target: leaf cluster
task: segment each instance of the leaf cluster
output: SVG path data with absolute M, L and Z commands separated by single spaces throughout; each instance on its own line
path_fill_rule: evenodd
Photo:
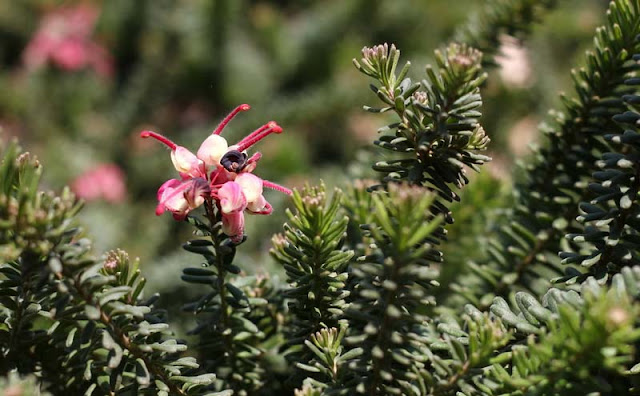
M 347 228 L 348 218 L 339 212 L 342 195 L 341 190 L 335 190 L 332 196 L 328 198 L 323 184 L 318 187 L 307 187 L 300 191 L 294 191 L 293 202 L 296 212 L 286 211 L 291 223 L 284 226 L 284 234 L 274 235 L 271 254 L 285 269 L 290 287 L 283 292 L 288 301 L 288 309 L 292 317 L 287 333 L 287 342 L 292 348 L 288 356 L 294 363 L 305 364 L 309 361 L 308 350 L 302 346 L 317 332 L 338 326 L 338 320 L 343 317 L 349 292 L 346 288 L 347 274 L 346 269 L 355 252 L 342 248 Z M 306 352 L 300 356 L 295 350 Z
M 3 184 L 0 211 L 10 214 L 5 224 L 2 243 L 4 255 L 0 268 L 0 351 L 2 355 L 0 370 L 4 375 L 14 372 L 36 375 L 45 389 L 55 394 L 70 392 L 78 394 L 109 394 L 118 391 L 145 394 L 166 394 L 201 395 L 206 393 L 203 386 L 212 382 L 216 376 L 198 371 L 198 365 L 193 358 L 181 356 L 187 345 L 171 337 L 164 312 L 153 305 L 158 296 L 144 299 L 142 295 L 145 281 L 135 263 L 122 251 L 111 252 L 104 260 L 97 260 L 89 254 L 90 242 L 80 237 L 78 229 L 72 227 L 72 219 L 79 206 L 72 194 L 65 190 L 61 196 L 37 191 L 41 168 L 36 159 L 27 154 L 21 154 L 16 144 L 11 144 L 4 152 L 2 162 Z
M 447 304 L 460 307 L 468 302 L 486 308 L 495 296 L 507 296 L 513 289 L 527 290 L 539 296 L 543 295 L 550 286 L 549 280 L 564 276 L 564 270 L 557 252 L 577 252 L 581 248 L 572 239 L 564 240 L 564 234 L 583 234 L 583 227 L 576 219 L 580 214 L 579 203 L 593 200 L 593 193 L 589 187 L 594 172 L 599 171 L 603 153 L 617 151 L 605 137 L 620 128 L 612 116 L 626 112 L 627 106 L 623 98 L 634 93 L 634 88 L 624 82 L 634 76 L 636 66 L 631 56 L 640 50 L 637 38 L 640 5 L 633 1 L 614 1 L 609 8 L 606 25 L 597 29 L 593 49 L 587 52 L 585 66 L 573 71 L 577 95 L 576 99 L 563 96 L 564 112 L 554 112 L 555 124 L 542 126 L 548 143 L 534 152 L 532 161 L 525 168 L 525 178 L 515 185 L 515 204 L 507 220 L 498 225 L 497 236 L 488 242 L 487 257 L 470 257 L 469 273 L 453 285 Z M 577 276 L 576 271 L 571 271 L 570 277 Z
M 215 389 L 221 392 L 228 388 L 237 392 L 249 391 L 254 392 L 265 387 L 265 379 L 272 363 L 267 358 L 263 343 L 270 343 L 269 338 L 273 336 L 280 325 L 275 315 L 278 310 L 275 306 L 282 305 L 282 299 L 273 293 L 272 286 L 266 278 L 244 276 L 228 277 L 229 274 L 236 275 L 241 274 L 241 269 L 232 263 L 235 256 L 237 245 L 224 235 L 221 230 L 220 214 L 212 215 L 213 209 L 208 207 L 205 220 L 190 214 L 187 221 L 194 225 L 200 235 L 184 244 L 183 249 L 202 256 L 203 262 L 201 267 L 188 267 L 183 270 L 182 280 L 196 287 L 208 289 L 198 299 L 183 306 L 183 310 L 194 314 L 197 320 L 196 326 L 189 333 L 198 337 L 197 349 L 200 361 L 206 369 L 217 373 L 219 379 L 215 384 Z
M 599 28 L 585 67 L 574 72 L 577 98 L 564 100 L 565 113 L 557 113 L 555 126 L 545 128 L 548 145 L 536 151 L 516 189 L 515 207 L 497 220 L 498 230 L 485 250 L 489 253 L 457 278 L 445 299 L 435 299 L 439 268 L 448 264 L 438 246 L 446 242 L 446 226 L 454 221 L 448 205 L 460 199 L 457 191 L 470 182 L 466 169 L 476 170 L 491 158 L 481 154 L 490 142 L 480 123 L 484 69 L 497 50 L 499 34 L 524 34 L 552 2 L 490 1 L 486 16 L 496 24 L 485 29 L 469 28 L 460 36 L 486 50 L 489 60 L 469 44 L 455 43 L 436 53 L 436 67 L 427 67 L 424 81 L 407 79 L 408 63 L 399 70 L 400 54 L 393 44 L 365 48 L 356 68 L 376 82 L 370 87 L 383 104 L 367 111 L 391 114 L 394 120 L 381 129 L 377 144 L 386 157 L 372 165 L 380 180 L 360 180 L 328 197 L 324 185 L 296 190 L 283 233 L 274 236 L 271 254 L 286 272 L 286 286 L 264 275 L 248 276 L 236 261 L 237 244 L 222 233 L 220 209 L 208 200 L 202 217 L 193 213 L 186 219 L 196 234 L 183 248 L 203 258 L 199 267 L 184 268 L 181 279 L 202 294 L 183 308 L 198 322 L 192 331 L 194 356 L 184 356 L 188 345 L 170 335 L 165 312 L 155 306 L 159 296 L 143 297 L 145 283 L 136 262 L 121 251 L 112 251 L 99 261 L 89 254 L 89 244 L 71 224 L 79 205 L 67 190 L 60 196 L 36 191 L 41 169 L 34 159 L 10 145 L 0 168 L 0 211 L 8 220 L 0 222 L 0 353 L 0 372 L 12 386 L 29 387 L 35 374 L 44 391 L 95 394 L 199 394 L 394 395 L 538 395 L 629 394 L 637 392 L 640 336 L 640 267 L 637 262 L 639 153 L 638 71 L 640 4 L 631 0 L 612 1 L 604 28 Z

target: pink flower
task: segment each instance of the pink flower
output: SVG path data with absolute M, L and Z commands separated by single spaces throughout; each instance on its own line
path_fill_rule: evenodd
M 171 179 L 164 183 L 158 191 L 157 196 L 159 203 L 156 209 L 156 214 L 160 215 L 166 210 L 172 212 L 175 220 L 183 220 L 189 212 L 203 204 L 210 191 L 209 186 L 206 179 L 196 177 L 182 181 L 175 179 Z
M 231 237 L 234 242 L 239 242 L 243 237 L 244 220 L 243 211 L 246 210 L 250 213 L 255 214 L 270 214 L 272 210 L 271 206 L 266 200 L 262 194 L 263 186 L 264 181 L 251 173 L 242 173 L 237 175 L 234 181 L 229 181 L 223 184 L 219 189 L 217 193 L 222 214 L 223 226 L 223 232 Z
M 262 194 L 263 190 L 264 182 L 265 181 L 250 173 L 242 173 L 236 177 L 235 182 L 240 185 L 247 202 L 247 208 L 251 213 L 268 214 L 271 212 L 271 207 L 267 202 Z
M 125 201 L 127 193 L 125 182 L 124 174 L 120 168 L 114 164 L 103 164 L 85 172 L 76 178 L 71 184 L 71 188 L 78 197 L 88 201 L 103 199 L 108 202 L 117 203 Z
M 241 185 L 233 181 L 230 181 L 223 184 L 218 190 L 218 195 L 221 212 L 224 214 L 234 214 L 243 211 L 247 206 L 247 199 L 243 193 Z
M 23 54 L 23 60 L 28 69 L 40 68 L 49 62 L 67 71 L 75 71 L 88 67 L 93 68 L 99 75 L 108 76 L 112 74 L 112 58 L 106 49 L 92 40 L 91 36 L 99 13 L 97 9 L 87 4 L 82 4 L 74 7 L 62 8 L 52 11 L 43 17 L 37 30 L 28 44 Z
M 164 183 L 158 191 L 158 205 L 155 213 L 159 215 L 166 211 L 171 212 L 176 219 L 181 220 L 192 210 L 209 200 L 217 208 L 221 218 L 224 232 L 236 243 L 242 240 L 244 233 L 244 211 L 254 214 L 271 214 L 272 208 L 262 194 L 264 186 L 288 194 L 292 194 L 289 189 L 262 179 L 252 173 L 261 157 L 260 152 L 248 157 L 246 150 L 265 137 L 273 133 L 281 134 L 282 128 L 272 121 L 257 129 L 236 144 L 230 146 L 220 134 L 229 121 L 240 112 L 250 110 L 250 105 L 242 104 L 230 113 L 203 142 L 195 155 L 187 149 L 177 145 L 167 138 L 150 130 L 141 132 L 141 137 L 146 138 L 151 137 L 163 143 L 171 149 L 170 158 L 175 168 L 181 176 L 181 180 L 172 179 Z

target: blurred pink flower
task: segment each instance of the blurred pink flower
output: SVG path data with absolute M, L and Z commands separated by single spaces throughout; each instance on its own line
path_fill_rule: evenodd
M 183 220 L 189 212 L 207 201 L 215 204 L 222 218 L 222 231 L 236 243 L 241 241 L 244 235 L 244 212 L 267 215 L 271 213 L 272 207 L 262 195 L 264 186 L 288 194 L 292 194 L 289 189 L 262 179 L 252 173 L 262 155 L 258 152 L 248 157 L 246 150 L 265 137 L 273 133 L 282 133 L 282 128 L 272 121 L 254 131 L 235 145 L 229 146 L 225 138 L 220 135 L 223 129 L 236 114 L 250 109 L 249 105 L 243 104 L 230 113 L 211 134 L 204 140 L 196 154 L 157 133 L 150 131 L 141 131 L 141 137 L 146 138 L 151 137 L 171 148 L 170 159 L 183 180 L 171 179 L 164 183 L 158 191 L 158 205 L 155 213 L 159 215 L 166 211 L 170 211 L 176 220 Z
M 123 202 L 126 198 L 127 193 L 124 174 L 122 170 L 115 164 L 102 164 L 85 172 L 76 178 L 71 184 L 71 189 L 78 197 L 88 201 L 103 199 L 108 202 L 115 203 Z
M 28 69 L 35 69 L 41 67 L 50 62 L 66 71 L 76 71 L 88 67 L 93 68 L 96 73 L 102 76 L 110 76 L 113 71 L 112 60 L 108 51 L 102 46 L 93 41 L 91 37 L 99 12 L 95 7 L 87 4 L 81 4 L 74 7 L 59 8 L 46 14 L 41 20 L 38 28 L 28 44 L 23 54 L 23 61 Z
M 499 72 L 502 79 L 506 84 L 511 85 L 517 88 L 524 88 L 531 85 L 533 79 L 532 70 L 529 54 L 526 48 L 524 47 L 516 40 L 507 36 L 502 36 L 501 40 L 500 53 L 494 58 L 500 67 Z

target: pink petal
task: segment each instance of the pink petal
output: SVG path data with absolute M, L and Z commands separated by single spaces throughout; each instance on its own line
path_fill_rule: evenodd
M 218 197 L 220 201 L 220 206 L 223 214 L 228 214 L 240 212 L 246 208 L 247 202 L 240 185 L 235 182 L 231 181 L 222 185 L 218 191 Z
M 181 146 L 176 146 L 175 150 L 171 150 L 171 159 L 175 167 L 178 172 L 183 173 L 190 175 L 194 177 L 201 175 L 203 169 L 201 161 L 192 153 L 187 149 Z
M 235 182 L 241 186 L 248 203 L 253 203 L 261 198 L 263 187 L 263 181 L 258 177 L 250 173 L 241 173 L 236 177 Z
M 120 202 L 126 199 L 126 193 L 127 195 L 124 172 L 115 164 L 101 164 L 83 173 L 79 176 L 71 183 L 71 187 L 78 197 L 82 198 L 88 201 L 99 199 L 103 199 L 109 202 L 116 203 Z
M 233 242 L 237 243 L 241 241 L 244 233 L 244 216 L 242 211 L 234 213 L 228 214 L 223 213 L 222 218 L 222 230 L 225 234 L 229 236 Z
M 263 195 L 260 195 L 259 198 L 252 202 L 251 202 L 247 205 L 247 209 L 251 212 L 256 213 L 260 213 L 264 210 L 268 203 L 267 202 Z
M 187 200 L 184 196 L 184 192 L 179 189 L 167 191 L 161 202 L 166 209 L 174 213 L 180 213 L 188 211 L 190 209 L 189 204 Z
M 160 185 L 162 186 L 158 189 L 157 196 L 158 201 L 160 201 L 164 191 L 167 189 L 174 189 L 179 185 L 181 184 L 181 181 L 176 179 L 171 179 Z
M 235 174 L 233 174 L 222 167 L 219 167 L 211 172 L 210 177 L 211 185 L 214 186 L 221 185 L 229 181 L 233 181 Z
M 156 208 L 156 215 L 160 215 L 166 210 L 167 210 L 175 214 L 186 214 L 190 208 L 187 200 L 184 195 L 184 191 L 189 186 L 177 180 L 171 179 L 163 184 L 158 191 L 159 204 Z
M 79 70 L 87 65 L 89 56 L 85 43 L 79 40 L 69 39 L 63 41 L 52 54 L 52 60 L 64 70 L 73 71 Z
M 203 204 L 205 200 L 210 194 L 210 188 L 207 181 L 202 178 L 194 178 L 190 180 L 183 183 L 189 183 L 189 187 L 185 190 L 184 195 L 189 205 L 190 209 L 194 209 L 198 207 Z

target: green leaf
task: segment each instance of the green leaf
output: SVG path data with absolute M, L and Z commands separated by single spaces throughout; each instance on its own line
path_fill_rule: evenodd
M 100 317 L 100 312 L 99 308 L 90 305 L 86 305 L 84 309 L 85 310 L 85 314 L 89 320 L 98 320 Z
M 146 364 L 143 359 L 138 358 L 137 360 L 136 358 L 136 381 L 141 385 L 145 386 L 150 384 L 151 377 L 146 365 Z

